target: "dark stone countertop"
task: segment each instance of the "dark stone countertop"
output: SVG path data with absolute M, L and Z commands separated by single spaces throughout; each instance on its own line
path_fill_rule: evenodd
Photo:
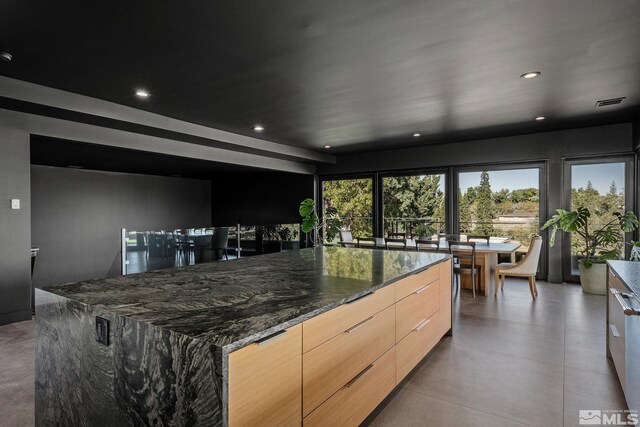
M 210 263 L 125 276 L 87 281 L 45 288 L 45 291 L 116 314 L 195 338 L 206 340 L 228 352 L 246 345 L 272 333 L 299 323 L 373 290 L 380 288 L 408 275 L 425 269 L 448 258 L 442 254 L 329 247 L 318 247 L 304 250 L 266 255 L 225 262 Z
M 630 292 L 634 293 L 636 297 L 640 298 L 640 262 L 634 261 L 612 260 L 606 262 L 615 272 Z

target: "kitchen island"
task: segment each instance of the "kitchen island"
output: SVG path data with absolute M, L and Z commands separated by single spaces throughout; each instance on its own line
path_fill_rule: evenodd
M 608 269 L 607 279 L 608 287 L 607 322 L 607 356 L 613 361 L 629 410 L 640 411 L 640 354 L 637 350 L 640 346 L 640 262 L 616 260 L 607 261 Z
M 358 424 L 375 408 L 451 328 L 451 262 L 448 255 L 415 252 L 320 247 L 303 250 L 83 282 L 36 290 L 36 425 L 45 425 L 271 425 Z

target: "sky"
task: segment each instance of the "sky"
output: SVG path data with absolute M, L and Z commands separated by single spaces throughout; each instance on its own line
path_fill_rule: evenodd
M 619 192 L 624 191 L 624 163 L 604 163 L 606 164 L 588 165 L 572 165 L 572 188 L 586 187 L 589 179 L 595 189 L 602 193 L 608 193 L 612 181 L 615 181 Z M 505 188 L 509 190 L 528 188 L 538 188 L 538 169 L 519 169 L 517 170 L 495 171 L 489 171 L 490 182 L 492 191 L 497 191 Z M 474 187 L 479 185 L 481 172 L 459 173 L 459 185 L 463 193 L 470 187 Z

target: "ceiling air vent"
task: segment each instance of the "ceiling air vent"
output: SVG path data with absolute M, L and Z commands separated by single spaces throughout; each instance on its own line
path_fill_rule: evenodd
M 596 107 L 601 107 L 619 104 L 627 97 L 620 97 L 618 98 L 614 98 L 610 99 L 600 100 L 596 102 Z

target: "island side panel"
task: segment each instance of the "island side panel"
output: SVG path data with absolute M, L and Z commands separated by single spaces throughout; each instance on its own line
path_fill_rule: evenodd
M 43 291 L 37 291 L 36 341 L 36 426 L 61 425 L 138 426 L 142 425 L 203 426 L 221 425 L 221 356 L 216 357 L 216 349 L 204 341 L 178 334 L 116 315 Z M 105 346 L 95 341 L 95 316 L 102 317 L 110 321 L 110 345 Z

